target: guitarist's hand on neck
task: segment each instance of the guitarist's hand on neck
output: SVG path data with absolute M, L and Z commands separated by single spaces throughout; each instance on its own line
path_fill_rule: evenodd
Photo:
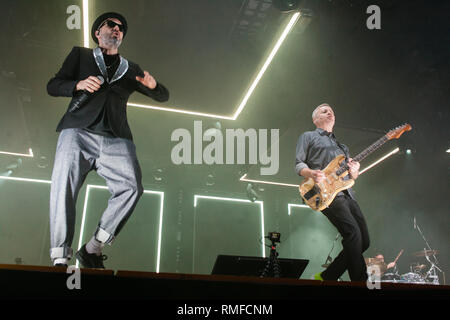
M 357 179 L 357 178 L 359 174 L 360 163 L 355 161 L 351 158 L 349 158 L 349 160 L 347 164 L 349 168 L 349 172 L 350 178 L 355 179 L 353 180 Z

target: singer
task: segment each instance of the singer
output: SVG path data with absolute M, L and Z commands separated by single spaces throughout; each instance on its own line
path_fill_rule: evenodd
M 136 64 L 124 58 L 118 53 L 118 49 L 127 33 L 127 21 L 120 13 L 108 12 L 99 16 L 92 25 L 91 36 L 98 45 L 95 49 L 73 47 L 60 69 L 48 83 L 47 87 L 48 95 L 72 97 L 69 107 L 57 127 L 59 135 L 54 163 L 50 196 L 50 255 L 53 265 L 66 266 L 73 255 L 71 247 L 74 234 L 75 220 L 75 206 L 78 193 L 88 173 L 93 169 L 105 180 L 111 195 L 106 208 L 91 239 L 76 252 L 76 257 L 84 268 L 104 268 L 103 261 L 107 257 L 101 253 L 105 244 L 111 244 L 132 213 L 143 191 L 141 173 L 131 132 L 127 121 L 126 106 L 129 97 L 135 90 L 157 101 L 167 101 L 169 96 L 168 90 L 151 75 Z

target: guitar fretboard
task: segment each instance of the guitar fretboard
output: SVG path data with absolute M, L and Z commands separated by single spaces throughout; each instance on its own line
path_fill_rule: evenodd
M 386 142 L 388 141 L 388 137 L 385 135 L 379 139 L 356 156 L 353 159 L 354 161 L 359 162 L 366 158 L 367 156 L 376 150 L 380 147 Z M 345 171 L 349 169 L 348 165 L 344 162 L 343 163 L 340 168 L 335 172 L 338 176 L 345 172 Z

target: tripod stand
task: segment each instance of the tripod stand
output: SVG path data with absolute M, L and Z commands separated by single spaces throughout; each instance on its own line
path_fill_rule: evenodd
M 276 250 L 276 244 L 273 240 L 272 242 L 270 256 L 262 273 L 260 277 L 261 278 L 267 277 L 272 269 L 275 278 L 279 278 L 281 273 L 281 271 L 278 259 L 278 254 Z

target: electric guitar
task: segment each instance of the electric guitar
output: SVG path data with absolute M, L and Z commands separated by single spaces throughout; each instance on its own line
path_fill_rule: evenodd
M 323 171 L 326 179 L 317 185 L 311 177 L 302 182 L 299 187 L 300 194 L 306 204 L 314 210 L 316 211 L 320 211 L 328 207 L 338 193 L 353 186 L 355 182 L 354 179 L 343 180 L 349 174 L 348 170 L 349 168 L 345 160 L 345 155 L 339 155 L 331 161 Z M 358 163 L 389 140 L 393 139 L 397 139 L 406 131 L 410 131 L 412 127 L 410 124 L 405 124 L 391 130 L 378 140 L 352 159 Z

